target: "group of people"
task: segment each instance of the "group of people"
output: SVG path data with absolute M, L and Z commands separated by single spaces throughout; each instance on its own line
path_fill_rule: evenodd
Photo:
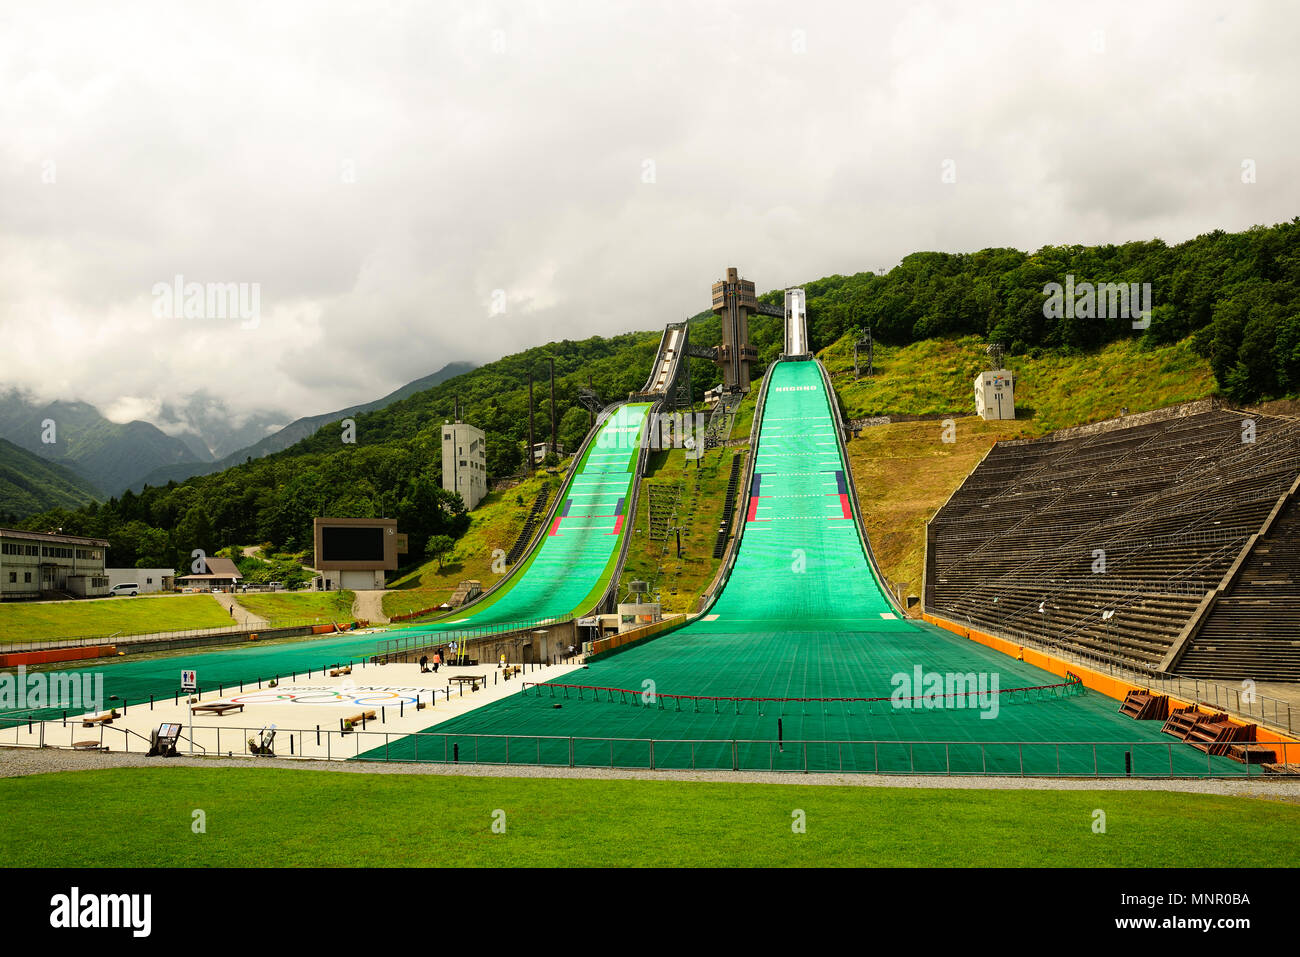
M 426 655 L 422 656 L 419 661 L 421 673 L 436 673 L 442 663 L 442 656 L 440 651 L 436 651 L 431 659 Z

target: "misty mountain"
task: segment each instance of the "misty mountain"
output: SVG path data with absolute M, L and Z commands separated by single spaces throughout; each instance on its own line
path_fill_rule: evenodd
M 196 453 L 183 440 L 168 435 L 154 425 L 140 421 L 118 424 L 107 419 L 93 406 L 80 401 L 36 403 L 16 389 L 0 395 L 0 437 L 44 460 L 66 467 L 105 497 L 118 493 L 145 472 L 162 467 L 195 461 Z
M 76 508 L 97 501 L 100 496 L 96 489 L 68 468 L 48 461 L 4 439 L 0 439 L 0 516 L 14 516 L 19 519 L 57 507 Z
M 144 485 L 161 486 L 171 481 L 181 481 L 197 475 L 213 474 L 251 458 L 256 459 L 283 450 L 312 435 L 323 426 L 341 419 L 380 409 L 415 394 L 432 388 L 457 376 L 474 370 L 477 366 L 468 362 L 454 362 L 429 375 L 413 381 L 374 401 L 327 413 L 299 418 L 275 432 L 215 461 L 200 463 L 191 462 L 157 468 L 131 484 L 131 488 L 138 492 Z
M 152 422 L 164 432 L 186 443 L 198 461 L 205 462 L 217 460 L 254 444 L 280 430 L 291 417 L 281 411 L 261 410 L 241 415 L 232 412 L 221 398 L 202 390 L 174 403 L 163 403 Z

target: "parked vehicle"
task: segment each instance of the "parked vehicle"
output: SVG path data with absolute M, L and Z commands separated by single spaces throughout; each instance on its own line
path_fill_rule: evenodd
M 140 587 L 138 583 L 120 583 L 111 587 L 109 591 L 109 597 L 124 595 L 128 595 L 133 597 L 138 595 Z

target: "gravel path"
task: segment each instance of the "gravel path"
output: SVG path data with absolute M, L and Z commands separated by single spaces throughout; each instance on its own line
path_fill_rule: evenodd
M 1156 791 L 1254 797 L 1300 803 L 1300 779 L 1256 778 L 1249 780 L 1225 779 L 1126 779 L 904 776 L 712 771 L 687 771 L 475 765 L 456 765 L 243 758 L 193 758 L 151 759 L 137 754 L 81 752 L 51 749 L 0 748 L 0 778 L 44 773 L 130 767 L 263 767 L 355 773 L 530 778 L 576 778 L 606 780 L 656 780 L 879 787 L 939 788 L 952 789 L 1105 790 Z

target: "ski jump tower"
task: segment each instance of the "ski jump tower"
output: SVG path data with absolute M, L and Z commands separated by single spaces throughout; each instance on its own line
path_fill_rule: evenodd
M 712 287 L 712 309 L 721 318 L 721 342 L 713 358 L 722 371 L 724 392 L 748 392 L 750 385 L 750 362 L 758 358 L 757 352 L 749 343 L 749 318 L 751 314 L 769 314 L 784 315 L 784 310 L 763 306 L 757 300 L 754 282 L 740 278 L 736 267 L 728 267 L 725 279 L 715 282 Z

